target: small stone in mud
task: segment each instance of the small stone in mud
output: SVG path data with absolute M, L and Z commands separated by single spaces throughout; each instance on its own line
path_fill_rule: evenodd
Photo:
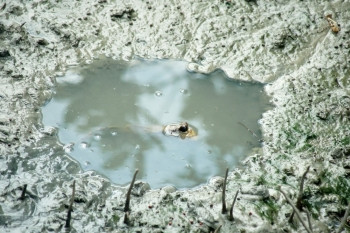
M 320 119 L 321 120 L 327 120 L 328 116 L 328 113 L 326 112 L 321 111 L 317 113 L 316 112 L 316 117 Z
M 167 193 L 172 193 L 176 191 L 176 188 L 174 186 L 168 185 L 162 188 L 162 189 L 165 193 L 169 194 Z
M 17 74 L 13 74 L 11 77 L 15 79 L 19 79 L 17 80 L 22 79 L 23 79 L 23 75 Z
M 8 10 L 8 12 L 11 14 L 15 14 L 13 15 L 19 16 L 23 14 L 23 8 L 20 6 L 10 6 Z
M 150 185 L 147 183 L 140 181 L 136 181 L 132 190 L 132 194 L 136 196 L 143 196 L 146 191 L 150 190 Z
M 126 9 L 120 11 L 116 11 L 111 13 L 111 17 L 112 21 L 115 21 L 116 19 L 125 18 L 131 19 L 133 15 L 135 12 L 136 11 L 132 8 L 127 7 Z
M 42 38 L 38 40 L 37 41 L 38 46 L 39 45 L 44 46 L 48 45 L 48 41 Z

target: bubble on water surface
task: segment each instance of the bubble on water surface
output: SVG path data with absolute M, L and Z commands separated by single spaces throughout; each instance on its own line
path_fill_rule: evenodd
M 88 143 L 86 142 L 81 142 L 80 145 L 81 148 L 85 149 L 89 147 Z
M 101 135 L 100 134 L 96 134 L 95 133 L 94 138 L 96 141 L 100 141 L 101 139 Z
M 118 134 L 117 131 L 112 131 L 111 134 L 112 136 L 116 136 Z
M 90 161 L 86 161 L 85 160 L 84 165 L 87 166 L 91 165 L 91 162 Z
M 180 93 L 185 94 L 187 94 L 188 91 L 186 89 L 182 89 L 181 87 L 180 92 Z
M 158 98 L 159 97 L 163 95 L 164 94 L 160 91 L 156 91 L 155 94 Z

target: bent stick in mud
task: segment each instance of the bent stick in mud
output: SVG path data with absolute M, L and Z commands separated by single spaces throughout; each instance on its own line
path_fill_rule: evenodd
M 308 172 L 309 172 L 310 166 L 308 166 L 306 170 L 303 174 L 301 180 L 299 188 L 299 191 L 297 199 L 296 206 L 299 210 L 302 210 L 302 202 L 301 204 L 303 194 L 304 184 L 305 179 Z M 294 215 L 294 210 L 292 214 L 290 217 L 289 222 L 292 222 Z
M 237 123 L 241 125 L 250 132 L 254 137 L 258 138 L 258 137 L 254 132 L 253 130 L 249 129 L 246 125 L 241 122 L 239 122 Z
M 297 216 L 299 220 L 302 224 L 308 233 L 313 233 L 313 232 L 306 224 L 302 219 L 301 215 L 297 208 L 288 197 L 286 193 L 281 189 L 278 190 L 283 194 L 283 195 L 287 201 L 288 203 L 293 209 Z
M 348 206 L 348 207 L 345 213 L 340 226 L 337 233 L 341 233 L 341 232 L 345 226 L 347 219 L 350 213 L 350 202 Z
M 219 233 L 222 226 L 221 224 L 214 232 L 215 233 Z
M 68 207 L 67 217 L 66 221 L 65 228 L 70 228 L 71 214 L 71 213 L 73 209 L 74 208 L 72 208 L 75 196 L 75 181 L 73 181 L 72 196 L 70 202 L 69 209 Z
M 302 202 L 301 204 L 303 193 L 304 185 L 304 181 L 308 172 L 309 172 L 310 166 L 308 166 L 306 170 L 303 174 L 303 176 L 302 176 L 300 185 L 299 192 L 296 204 L 296 206 L 300 211 L 302 208 Z
M 225 214 L 227 212 L 226 203 L 226 194 L 225 196 L 226 192 L 226 187 L 228 172 L 228 167 L 226 170 L 224 182 L 223 186 L 222 197 L 222 214 Z
M 311 218 L 310 213 L 306 208 L 305 211 L 307 215 L 308 224 L 311 231 L 313 231 L 312 225 L 311 222 Z
M 136 177 L 137 174 L 139 170 L 137 169 L 136 169 L 132 180 L 130 185 L 126 196 L 126 200 L 124 210 L 124 212 L 126 212 L 130 210 L 130 201 L 131 191 L 133 187 Z
M 24 184 L 21 195 L 22 196 L 18 199 L 20 200 L 24 200 L 25 198 L 25 196 L 27 188 L 27 184 Z
M 233 215 L 233 209 L 238 195 L 239 191 L 238 189 L 235 195 L 234 199 L 232 203 L 232 205 L 230 209 L 230 211 L 229 220 L 232 221 L 234 220 Z

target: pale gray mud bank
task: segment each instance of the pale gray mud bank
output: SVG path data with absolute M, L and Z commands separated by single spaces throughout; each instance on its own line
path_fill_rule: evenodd
M 77 183 L 70 232 L 212 232 L 221 225 L 221 232 L 307 232 L 296 216 L 293 223 L 288 222 L 293 210 L 281 193 L 279 187 L 296 203 L 303 174 L 311 166 L 304 180 L 304 191 L 299 206 L 303 221 L 307 223 L 306 210 L 310 213 L 310 224 L 315 232 L 337 232 L 350 199 L 350 80 L 350 23 L 350 1 L 344 1 L 289 1 L 210 1 L 121 1 L 99 0 L 69 1 L 19 1 L 9 0 L 0 2 L 0 226 L 1 232 L 24 232 L 61 231 L 64 227 L 74 179 Z M 228 214 L 221 214 L 222 178 L 212 178 L 207 185 L 185 191 L 177 191 L 170 186 L 157 190 L 147 190 L 147 185 L 137 182 L 133 191 L 127 225 L 123 222 L 126 187 L 118 187 L 93 172 L 82 172 L 79 164 L 66 155 L 55 130 L 45 130 L 41 122 L 41 107 L 52 95 L 56 75 L 64 73 L 68 66 L 90 62 L 101 54 L 128 61 L 134 57 L 183 59 L 189 62 L 188 70 L 206 73 L 221 67 L 230 78 L 267 83 L 266 91 L 271 97 L 276 108 L 265 113 L 261 121 L 264 141 L 263 149 L 250 156 L 245 162 L 244 169 L 235 170 L 229 174 L 226 195 L 227 206 L 231 206 L 235 193 L 240 190 L 233 211 L 233 221 L 229 221 Z M 332 31 L 325 17 L 329 13 L 340 26 L 338 33 Z M 20 198 L 25 183 L 28 189 L 24 197 Z

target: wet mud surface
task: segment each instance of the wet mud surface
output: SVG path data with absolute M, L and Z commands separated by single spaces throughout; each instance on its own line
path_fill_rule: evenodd
M 280 187 L 296 203 L 303 174 L 310 167 L 305 179 L 301 205 L 303 221 L 307 221 L 305 210 L 309 211 L 314 232 L 333 232 L 337 230 L 349 202 L 350 150 L 350 78 L 349 61 L 350 48 L 349 1 L 288 2 L 250 1 L 129 1 L 125 2 L 103 0 L 71 1 L 37 1 L 28 2 L 16 1 L 1 1 L 0 6 L 0 213 L 0 228 L 2 232 L 20 232 L 63 231 L 74 179 L 76 188 L 70 232 L 165 232 L 212 232 L 221 225 L 221 232 L 305 232 L 303 225 L 295 218 L 293 225 L 288 222 L 293 209 L 279 191 Z M 41 123 L 41 108 L 51 97 L 56 84 L 55 75 L 62 75 L 70 65 L 89 63 L 102 54 L 118 60 L 129 60 L 135 57 L 184 59 L 190 70 L 206 73 L 221 67 L 231 78 L 267 83 L 266 92 L 270 95 L 275 108 L 264 113 L 261 119 L 264 143 L 263 149 L 254 153 L 245 160 L 245 167 L 230 172 L 227 183 L 226 200 L 229 207 L 238 189 L 239 193 L 233 211 L 233 221 L 228 221 L 228 214 L 221 214 L 221 195 L 224 178 L 216 177 L 200 188 L 178 191 L 171 186 L 149 191 L 146 184 L 136 182 L 132 193 L 127 224 L 125 222 L 123 209 L 127 187 L 118 187 L 93 172 L 83 172 L 78 164 L 67 155 L 58 140 L 56 130 L 46 130 Z M 325 17 L 330 13 L 340 26 L 340 32 L 332 32 Z M 24 197 L 20 199 L 25 183 L 27 187 Z

